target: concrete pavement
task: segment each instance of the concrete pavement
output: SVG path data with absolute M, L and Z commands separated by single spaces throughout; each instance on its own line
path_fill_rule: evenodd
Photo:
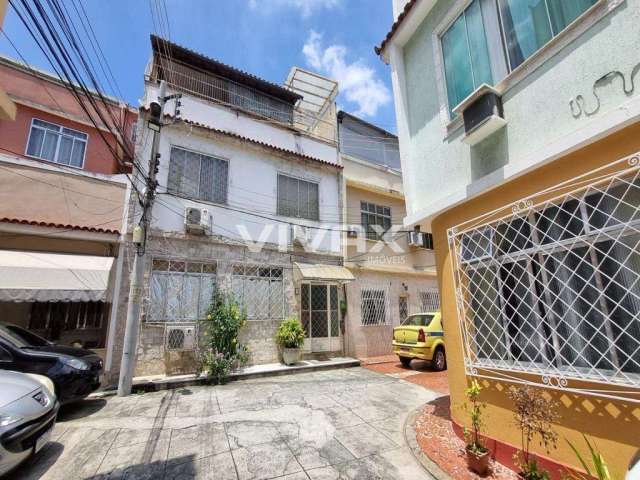
M 51 442 L 33 459 L 8 478 L 61 480 L 84 479 L 210 479 L 239 480 L 260 479 L 309 480 L 358 479 L 398 479 L 419 480 L 431 478 L 414 458 L 404 439 L 404 422 L 413 409 L 441 395 L 419 386 L 362 368 L 351 368 L 281 377 L 251 379 L 214 387 L 198 386 L 131 396 L 89 400 L 62 412 Z

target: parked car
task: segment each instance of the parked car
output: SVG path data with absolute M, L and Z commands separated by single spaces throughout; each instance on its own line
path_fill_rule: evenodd
M 15 325 L 0 323 L 0 369 L 45 375 L 53 381 L 55 388 L 55 393 L 60 403 L 64 404 L 84 398 L 100 386 L 100 377 L 103 367 L 102 359 L 93 351 L 55 344 L 35 334 Z
M 37 379 L 22 373 L 2 370 L 0 374 L 0 476 L 15 468 L 33 454 L 37 453 L 48 441 L 55 422 L 59 407 L 59 403 L 54 395 L 42 382 Z
M 403 366 L 409 367 L 413 358 L 430 361 L 434 370 L 441 371 L 446 369 L 446 354 L 442 324 L 440 312 L 427 312 L 409 315 L 400 326 L 394 328 L 393 337 L 393 352 L 398 355 Z

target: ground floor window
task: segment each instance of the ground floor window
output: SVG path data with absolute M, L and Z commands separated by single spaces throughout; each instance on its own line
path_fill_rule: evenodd
M 386 289 L 380 288 L 361 288 L 361 324 L 366 326 L 389 324 L 388 315 L 387 294 Z
M 215 262 L 192 262 L 181 260 L 154 259 L 152 265 L 148 313 L 146 322 L 194 322 L 204 318 L 212 300 L 216 287 L 216 278 L 217 266 Z
M 399 299 L 399 318 L 401 324 L 407 317 L 408 315 L 408 297 L 406 296 L 400 296 Z
M 439 293 L 437 289 L 433 288 L 434 289 L 429 289 L 418 292 L 419 296 L 421 311 L 424 312 L 429 312 L 436 311 L 440 309 L 440 297 Z
M 638 169 L 631 169 L 587 185 L 582 184 L 575 190 L 552 199 L 529 199 L 514 206 L 499 220 L 465 229 L 451 236 L 457 259 L 456 273 L 458 302 L 467 339 L 470 364 L 535 372 L 545 375 L 640 385 L 640 178 Z
M 232 289 L 236 299 L 245 311 L 249 320 L 280 320 L 284 318 L 285 314 L 284 301 L 283 268 L 266 266 L 237 264 L 233 266 Z

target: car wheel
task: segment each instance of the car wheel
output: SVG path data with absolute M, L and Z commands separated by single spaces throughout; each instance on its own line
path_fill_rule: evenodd
M 406 357 L 399 357 L 400 360 L 403 367 L 408 368 L 410 367 L 411 359 L 412 358 Z
M 446 357 L 445 350 L 440 347 L 436 349 L 432 362 L 434 371 L 442 371 L 446 369 Z

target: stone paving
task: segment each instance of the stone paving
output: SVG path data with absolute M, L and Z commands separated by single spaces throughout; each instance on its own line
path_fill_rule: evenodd
M 50 442 L 40 453 L 8 478 L 19 479 L 206 479 L 217 480 L 282 479 L 286 480 L 383 479 L 423 480 L 431 478 L 414 458 L 404 439 L 404 421 L 411 411 L 441 395 L 402 380 L 361 368 L 346 369 L 240 381 L 213 387 L 201 386 L 132 396 L 87 400 L 62 412 Z

